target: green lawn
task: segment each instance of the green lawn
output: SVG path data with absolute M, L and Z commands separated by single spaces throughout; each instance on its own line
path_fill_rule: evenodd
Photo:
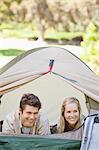
M 16 49 L 3 49 L 5 50 L 0 50 L 0 56 L 16 56 L 24 52 L 24 51 Z
M 35 25 L 33 24 L 19 23 L 11 22 L 9 23 L 2 23 L 0 26 L 0 31 L 1 29 L 0 36 L 3 37 L 8 37 L 23 38 L 29 38 L 34 39 L 32 38 L 37 39 L 39 37 L 39 33 L 35 27 Z M 83 35 L 83 32 L 58 32 L 54 30 L 50 29 L 48 29 L 45 33 L 45 41 L 46 39 L 49 40 L 47 39 L 54 40 L 62 40 L 62 39 L 66 40 L 70 40 L 76 37 L 78 37 Z

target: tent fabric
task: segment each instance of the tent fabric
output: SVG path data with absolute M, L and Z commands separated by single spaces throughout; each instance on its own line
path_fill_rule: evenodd
M 99 133 L 96 131 L 99 131 L 99 113 L 95 113 L 97 114 L 89 115 L 85 120 L 84 127 L 84 131 L 82 140 L 81 145 L 81 149 L 79 150 L 98 150 L 99 148 Z
M 53 46 L 49 46 L 49 47 L 38 48 L 29 51 L 23 54 L 16 58 L 7 65 L 2 68 L 0 72 L 0 93 L 1 95 L 7 92 L 16 88 L 21 85 L 25 84 L 30 81 L 36 79 L 38 76 L 43 75 L 50 72 L 51 73 L 61 78 L 74 87 L 78 89 L 96 101 L 99 102 L 99 79 L 91 70 L 88 66 L 73 54 L 71 53 L 67 50 L 63 48 Z M 54 60 L 54 63 L 52 69 L 51 71 L 49 66 L 50 60 Z
M 3 94 L 11 90 L 13 90 L 25 84 L 27 84 L 27 83 L 40 77 L 42 75 L 30 75 L 32 76 L 27 77 L 29 76 L 24 77 L 24 75 L 21 79 L 21 82 L 19 78 L 18 80 L 17 76 L 15 77 L 14 77 L 13 81 L 11 81 L 7 78 L 8 81 L 6 81 L 6 78 L 4 81 L 2 85 L 2 89 L 0 93 Z
M 65 139 L 78 140 L 82 140 L 83 132 L 83 123 L 82 126 L 75 130 L 62 133 L 60 133 L 48 135 L 48 137 L 54 138 Z
M 87 150 L 98 150 L 99 148 L 99 133 L 96 131 L 99 131 L 99 123 L 95 123 L 97 124 L 94 124 L 92 135 L 92 137 L 90 141 L 89 149 Z M 96 133 L 97 133 L 97 134 L 96 135 Z
M 66 150 L 78 150 L 80 149 L 81 141 L 79 140 L 73 140 L 59 139 L 49 138 L 38 136 L 14 136 L 0 135 L 0 150 L 13 150 L 13 149 L 17 150 L 21 149 L 19 150 L 61 150 L 59 149 Z

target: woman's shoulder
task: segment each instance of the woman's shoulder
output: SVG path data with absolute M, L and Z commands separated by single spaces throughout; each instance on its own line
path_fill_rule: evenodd
M 84 120 L 86 117 L 82 114 L 81 113 L 80 118 L 81 126 L 84 122 Z

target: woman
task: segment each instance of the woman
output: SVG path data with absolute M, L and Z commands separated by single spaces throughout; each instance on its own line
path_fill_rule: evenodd
M 80 104 L 78 100 L 79 99 L 73 98 L 75 97 L 69 97 L 71 98 L 66 98 L 63 102 L 61 109 L 60 124 L 58 130 L 59 133 L 61 133 L 73 130 L 79 128 L 81 125 L 80 115 L 81 111 Z

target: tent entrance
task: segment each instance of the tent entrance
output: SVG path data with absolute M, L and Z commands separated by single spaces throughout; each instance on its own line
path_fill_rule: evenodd
M 0 112 L 0 120 L 3 120 L 6 115 L 7 114 L 12 111 L 18 108 L 19 104 L 20 98 L 24 93 L 28 93 L 31 92 L 38 96 L 40 99 L 42 103 L 42 111 L 46 113 L 48 117 L 49 121 L 50 119 L 50 124 L 56 124 L 58 118 L 60 114 L 60 109 L 62 102 L 64 99 L 64 98 L 73 96 L 79 99 L 80 102 L 82 107 L 82 114 L 86 116 L 88 112 L 86 107 L 85 100 L 85 95 L 81 92 L 70 85 L 63 80 L 59 77 L 53 74 L 51 74 L 49 73 L 33 81 L 18 88 L 3 95 L 1 99 Z M 52 111 L 53 110 L 55 111 Z

